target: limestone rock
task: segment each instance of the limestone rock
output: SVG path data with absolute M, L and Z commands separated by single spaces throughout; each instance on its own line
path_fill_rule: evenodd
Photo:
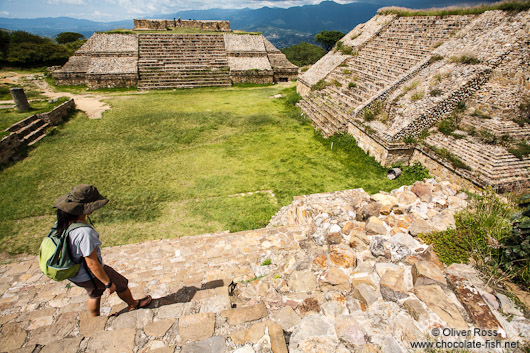
M 322 268 L 326 268 L 328 265 L 328 259 L 326 255 L 322 254 L 316 256 L 313 261 L 314 269 L 315 267 L 316 266 Z
M 26 339 L 27 334 L 25 330 L 18 324 L 14 323 L 10 323 L 3 325 L 2 330 L 0 336 L 0 346 L 2 350 L 10 351 L 22 347 Z
M 338 340 L 335 329 L 334 321 L 332 318 L 315 314 L 311 314 L 304 317 L 301 322 L 291 335 L 289 349 L 290 352 L 318 352 L 318 350 L 314 350 L 310 347 L 317 347 L 324 349 L 321 351 L 332 352 L 338 344 Z
M 399 345 L 393 337 L 385 337 L 382 343 L 381 350 L 382 353 L 401 353 L 403 352 Z
M 372 237 L 370 243 L 370 248 L 371 254 L 375 257 L 383 256 L 387 258 L 391 257 L 390 251 L 385 245 L 386 241 L 384 238 L 375 236 L 377 237 Z
M 410 205 L 415 203 L 418 199 L 418 198 L 415 193 L 411 192 L 412 191 L 405 190 L 405 191 L 398 193 L 397 200 L 399 205 Z
M 367 308 L 379 299 L 379 295 L 377 291 L 371 286 L 363 283 L 354 288 L 353 297 L 357 299 L 363 303 Z
M 437 230 L 432 223 L 426 221 L 422 219 L 415 219 L 409 227 L 409 231 L 412 236 L 416 236 L 419 234 L 428 234 L 433 232 Z
M 450 210 L 445 210 L 430 218 L 429 223 L 431 223 L 436 230 L 437 231 L 444 231 L 448 229 L 452 229 L 456 228 L 456 224 L 454 216 L 454 212 Z
M 366 343 L 365 335 L 366 333 L 362 325 L 357 322 L 353 315 L 344 315 L 336 318 L 335 326 L 337 335 L 339 339 L 347 342 L 354 345 L 362 345 Z
M 351 277 L 351 282 L 353 287 L 355 287 L 363 283 L 370 285 L 375 288 L 375 285 L 373 277 L 371 273 L 361 272 L 363 273 L 354 273 Z
M 144 327 L 144 331 L 146 335 L 156 337 L 161 337 L 165 335 L 165 334 L 174 323 L 177 320 L 173 319 L 164 319 L 162 320 L 156 321 L 149 323 Z
M 420 247 L 420 243 L 418 241 L 408 234 L 403 233 L 400 233 L 396 234 L 390 238 L 389 242 L 396 244 L 404 245 L 405 246 L 411 250 L 414 250 Z
M 225 340 L 221 337 L 215 336 L 217 337 L 212 337 L 199 341 L 189 343 L 183 346 L 182 353 L 225 353 L 226 349 Z
M 315 277 L 311 271 L 296 271 L 291 274 L 288 280 L 288 285 L 292 292 L 311 292 L 317 289 L 317 281 Z
M 321 307 L 321 310 L 324 315 L 329 316 L 333 316 L 335 317 L 341 315 L 346 315 L 350 313 L 345 305 L 334 300 L 333 300 L 325 302 Z
M 103 352 L 108 353 L 116 353 L 131 352 L 133 351 L 135 338 L 136 330 L 131 328 L 126 328 L 126 329 L 106 331 L 102 331 L 97 335 L 89 339 L 87 348 L 85 352 L 95 353 L 99 353 Z
M 411 192 L 413 192 L 421 201 L 429 203 L 432 199 L 432 194 L 431 187 L 429 184 L 422 182 L 416 182 L 411 188 Z
M 415 286 L 414 292 L 418 298 L 426 304 L 428 308 L 434 312 L 452 328 L 463 329 L 467 329 L 467 324 L 455 305 L 449 299 L 442 289 L 437 284 L 433 284 L 429 285 Z
M 235 308 L 227 310 L 221 312 L 221 316 L 226 317 L 230 325 L 236 325 L 247 322 L 258 320 L 267 316 L 268 314 L 267 309 L 263 303 L 260 303 L 252 306 Z M 214 324 L 215 322 L 215 314 L 214 316 Z
M 365 221 L 371 217 L 373 216 L 377 217 L 380 213 L 381 204 L 376 202 L 372 202 L 364 206 L 357 215 L 357 220 L 360 221 Z
M 412 270 L 413 282 L 415 286 L 421 285 L 434 284 L 439 284 L 445 286 L 447 285 L 445 278 L 439 267 L 432 263 L 427 261 L 418 261 L 412 266 Z
M 331 262 L 338 266 L 346 268 L 350 267 L 354 267 L 356 264 L 356 258 L 354 252 L 349 248 L 345 246 L 331 246 L 331 249 L 329 255 Z
M 337 268 L 333 267 L 325 272 L 322 277 L 322 282 L 323 282 L 332 286 L 337 290 L 342 291 L 349 291 L 351 287 L 350 288 L 349 276 L 341 270 Z
M 310 297 L 303 300 L 303 301 L 299 307 L 300 313 L 304 314 L 310 312 L 312 312 L 319 313 L 321 309 L 318 300 Z
M 80 334 L 85 337 L 93 337 L 99 333 L 100 331 L 104 330 L 108 317 L 104 316 L 93 317 L 89 315 L 88 311 L 84 311 L 80 316 L 80 320 L 79 324 Z
M 179 318 L 179 334 L 183 342 L 190 341 L 196 341 L 211 337 L 214 333 L 215 319 L 215 313 L 200 313 L 198 314 L 190 315 Z
M 365 226 L 365 230 L 367 234 L 376 234 L 385 235 L 387 230 L 382 221 L 376 217 L 372 216 L 368 220 Z
M 301 319 L 299 315 L 289 306 L 284 306 L 274 317 L 274 321 L 275 321 L 282 326 L 283 330 L 290 332 L 292 328 L 296 326 L 300 323 Z
M 413 319 L 409 316 L 401 312 L 394 321 L 393 332 L 393 337 L 398 341 L 404 343 L 408 348 L 412 342 L 416 342 L 420 341 L 425 338 L 425 337 L 415 324 Z
M 388 270 L 384 274 L 381 279 L 379 284 L 382 297 L 388 301 L 392 301 L 396 302 L 408 296 L 404 284 L 403 271 Z
M 61 340 L 57 341 L 45 346 L 39 353 L 54 353 L 58 352 L 65 353 L 77 353 L 79 346 L 81 342 L 81 337 L 75 337 L 71 338 L 65 338 Z
M 422 321 L 427 319 L 428 317 L 428 313 L 423 306 L 419 300 L 415 299 L 408 299 L 403 302 L 403 306 L 412 317 L 417 321 Z
M 267 322 L 260 322 L 253 325 L 249 328 L 247 330 L 243 330 L 232 333 L 230 335 L 235 344 L 255 343 L 256 343 L 262 338 L 265 333 L 265 329 L 267 328 Z
M 489 307 L 480 294 L 477 288 L 473 286 L 470 282 L 463 278 L 450 274 L 447 275 L 448 284 L 464 307 L 472 320 L 475 324 L 476 327 L 488 330 L 495 330 L 499 331 L 503 328 L 492 312 Z
M 242 347 L 235 350 L 233 353 L 255 353 L 254 349 L 250 345 L 246 345 Z
M 343 239 L 341 235 L 337 232 L 333 233 L 329 233 L 325 236 L 327 244 L 331 244 L 330 245 L 334 244 L 338 244 L 342 243 Z
M 272 351 L 274 353 L 288 353 L 287 345 L 286 344 L 285 339 L 282 328 L 280 325 L 270 322 L 268 324 L 269 335 Z

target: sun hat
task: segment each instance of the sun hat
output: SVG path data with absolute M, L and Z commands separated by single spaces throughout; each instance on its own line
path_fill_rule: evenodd
M 77 215 L 88 214 L 102 207 L 107 204 L 109 200 L 100 194 L 95 186 L 86 184 L 81 184 L 76 186 L 66 195 L 61 196 L 57 201 L 54 207 L 73 215 Z

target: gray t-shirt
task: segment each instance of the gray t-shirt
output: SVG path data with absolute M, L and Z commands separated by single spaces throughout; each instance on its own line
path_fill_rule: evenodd
M 99 238 L 99 234 L 93 228 L 86 226 L 88 227 L 82 227 L 72 230 L 69 234 L 68 238 L 70 249 L 71 259 L 77 263 L 81 261 L 83 257 L 87 257 L 96 249 L 98 258 L 101 264 L 103 264 L 101 254 L 100 245 L 102 244 Z M 69 278 L 70 281 L 75 282 L 83 282 L 91 280 L 90 276 L 86 271 L 82 262 L 80 268 L 76 276 Z

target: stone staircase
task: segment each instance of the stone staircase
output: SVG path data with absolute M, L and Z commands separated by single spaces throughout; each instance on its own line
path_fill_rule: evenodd
M 16 133 L 23 144 L 30 146 L 36 143 L 42 139 L 46 136 L 46 130 L 49 128 L 50 124 L 41 119 L 36 116 L 38 115 L 33 115 L 13 125 L 6 130 L 13 133 Z
M 228 62 L 223 35 L 151 34 L 139 34 L 139 56 L 138 63 L 139 79 L 138 88 L 145 89 L 190 88 L 204 86 L 231 86 Z
M 330 84 L 320 91 L 314 91 L 299 104 L 302 110 L 327 137 L 339 131 L 345 131 L 345 126 L 353 110 L 371 98 L 377 96 L 378 92 L 389 87 L 417 64 L 428 57 L 432 49 L 438 44 L 449 38 L 450 34 L 468 24 L 472 18 L 471 16 L 449 16 L 444 18 L 432 17 L 399 17 L 370 40 L 360 49 L 355 51 L 350 57 L 328 74 L 324 81 Z M 326 97 L 340 106 L 331 109 L 336 110 L 329 115 L 329 109 L 323 106 L 322 101 Z
M 495 340 L 518 343 L 521 347 L 530 337 L 530 323 L 508 298 L 490 288 L 471 266 L 463 265 L 444 266 L 430 248 L 413 236 L 446 228 L 454 224 L 454 212 L 467 205 L 466 196 L 457 185 L 430 180 L 389 192 L 370 196 L 360 189 L 296 197 L 292 204 L 281 209 L 266 229 L 234 233 L 227 232 L 145 242 L 102 249 L 104 262 L 127 276 L 133 295 L 138 299 L 149 293 L 154 299 L 148 308 L 129 312 L 116 295 L 102 297 L 101 317 L 88 317 L 86 307 L 86 292 L 65 282 L 54 282 L 42 276 L 35 256 L 29 256 L 0 266 L 0 352 L 110 352 L 284 353 L 291 352 L 407 352 L 412 342 L 444 340 L 455 341 L 458 337 L 435 337 L 429 334 L 435 328 L 498 330 Z M 485 337 L 474 336 L 461 338 L 484 343 Z M 107 315 L 115 312 L 121 313 L 114 318 Z

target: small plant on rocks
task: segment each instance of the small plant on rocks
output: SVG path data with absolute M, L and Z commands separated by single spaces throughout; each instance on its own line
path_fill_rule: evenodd
M 425 94 L 424 91 L 417 91 L 412 94 L 410 99 L 414 102 L 422 99 L 423 98 Z
M 315 84 L 310 88 L 313 90 L 318 90 L 316 91 L 322 90 L 331 84 L 323 79 L 321 79 Z
M 268 259 L 264 260 L 261 264 L 261 266 L 267 266 L 271 265 L 272 262 L 271 259 Z
M 430 96 L 437 97 L 441 95 L 442 95 L 442 90 L 438 88 L 434 88 L 436 89 L 433 89 L 429 92 Z

